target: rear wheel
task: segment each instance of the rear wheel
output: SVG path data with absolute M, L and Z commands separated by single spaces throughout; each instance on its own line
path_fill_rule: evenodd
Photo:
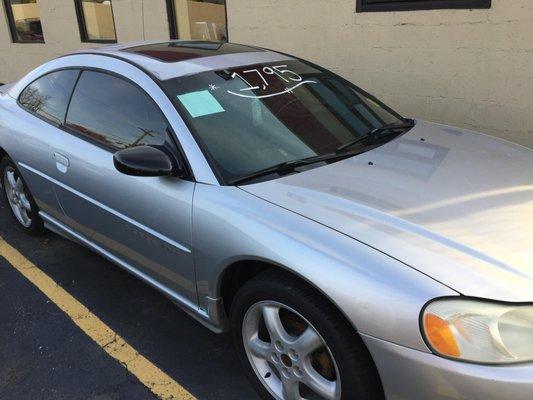
M 238 355 L 248 378 L 264 399 L 289 400 L 316 400 L 383 399 L 383 394 L 378 375 L 369 354 L 357 333 L 343 318 L 334 307 L 314 290 L 298 281 L 277 272 L 267 272 L 247 282 L 237 294 L 232 304 L 230 313 L 234 340 Z
M 20 173 L 13 162 L 9 157 L 4 157 L 0 163 L 1 181 L 5 198 L 10 207 L 12 214 L 20 227 L 27 233 L 33 235 L 38 235 L 44 233 L 44 227 L 41 219 L 38 214 L 38 208 L 29 190 Z

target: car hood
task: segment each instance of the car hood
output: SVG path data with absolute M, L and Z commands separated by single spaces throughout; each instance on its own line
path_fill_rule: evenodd
M 533 301 L 533 151 L 506 141 L 470 131 L 418 120 L 417 126 L 406 134 L 380 147 L 355 157 L 274 180 L 240 187 L 245 191 L 338 231 L 391 256 L 465 295 L 508 301 Z

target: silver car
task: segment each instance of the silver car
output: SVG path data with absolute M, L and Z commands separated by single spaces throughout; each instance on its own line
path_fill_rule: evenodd
M 289 55 L 236 44 L 172 41 L 111 46 L 67 55 L 45 63 L 15 83 L 0 87 L 0 120 L 1 172 L 3 191 L 18 224 L 31 235 L 46 228 L 86 246 L 160 290 L 207 327 L 216 332 L 232 331 L 237 353 L 248 378 L 263 399 L 485 399 L 531 399 L 533 391 L 533 153 L 529 149 L 471 131 L 403 117 L 371 95 L 321 67 Z

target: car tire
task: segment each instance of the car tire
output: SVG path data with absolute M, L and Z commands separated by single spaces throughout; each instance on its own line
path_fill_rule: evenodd
M 267 271 L 246 282 L 238 292 L 231 305 L 230 318 L 234 343 L 238 357 L 250 382 L 263 399 L 287 400 L 309 398 L 345 400 L 377 400 L 385 398 L 377 370 L 370 355 L 361 338 L 338 310 L 315 289 L 281 271 Z M 281 323 L 282 330 L 276 322 L 276 315 Z M 318 338 L 323 342 L 318 344 Z
M 26 233 L 33 236 L 38 236 L 44 233 L 44 224 L 38 213 L 39 209 L 27 185 L 15 164 L 10 158 L 6 156 L 0 161 L 0 177 L 5 201 L 10 211 L 18 226 Z M 9 174 L 14 181 L 9 181 Z M 13 187 L 16 181 L 17 186 Z

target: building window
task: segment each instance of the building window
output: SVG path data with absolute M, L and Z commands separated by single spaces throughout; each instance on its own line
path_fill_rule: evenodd
M 485 8 L 491 8 L 491 0 L 357 0 L 357 12 L 378 11 L 401 11 L 418 10 L 441 9 L 462 9 Z
M 75 0 L 76 9 L 82 42 L 113 43 L 117 41 L 111 0 Z
M 22 43 L 44 43 L 44 38 L 40 18 L 40 14 L 36 0 L 4 0 L 4 3 L 10 30 L 13 42 Z
M 171 39 L 194 40 L 207 40 L 224 42 L 228 40 L 227 23 L 226 4 L 226 0 L 167 0 L 167 9 L 169 18 L 170 34 Z

